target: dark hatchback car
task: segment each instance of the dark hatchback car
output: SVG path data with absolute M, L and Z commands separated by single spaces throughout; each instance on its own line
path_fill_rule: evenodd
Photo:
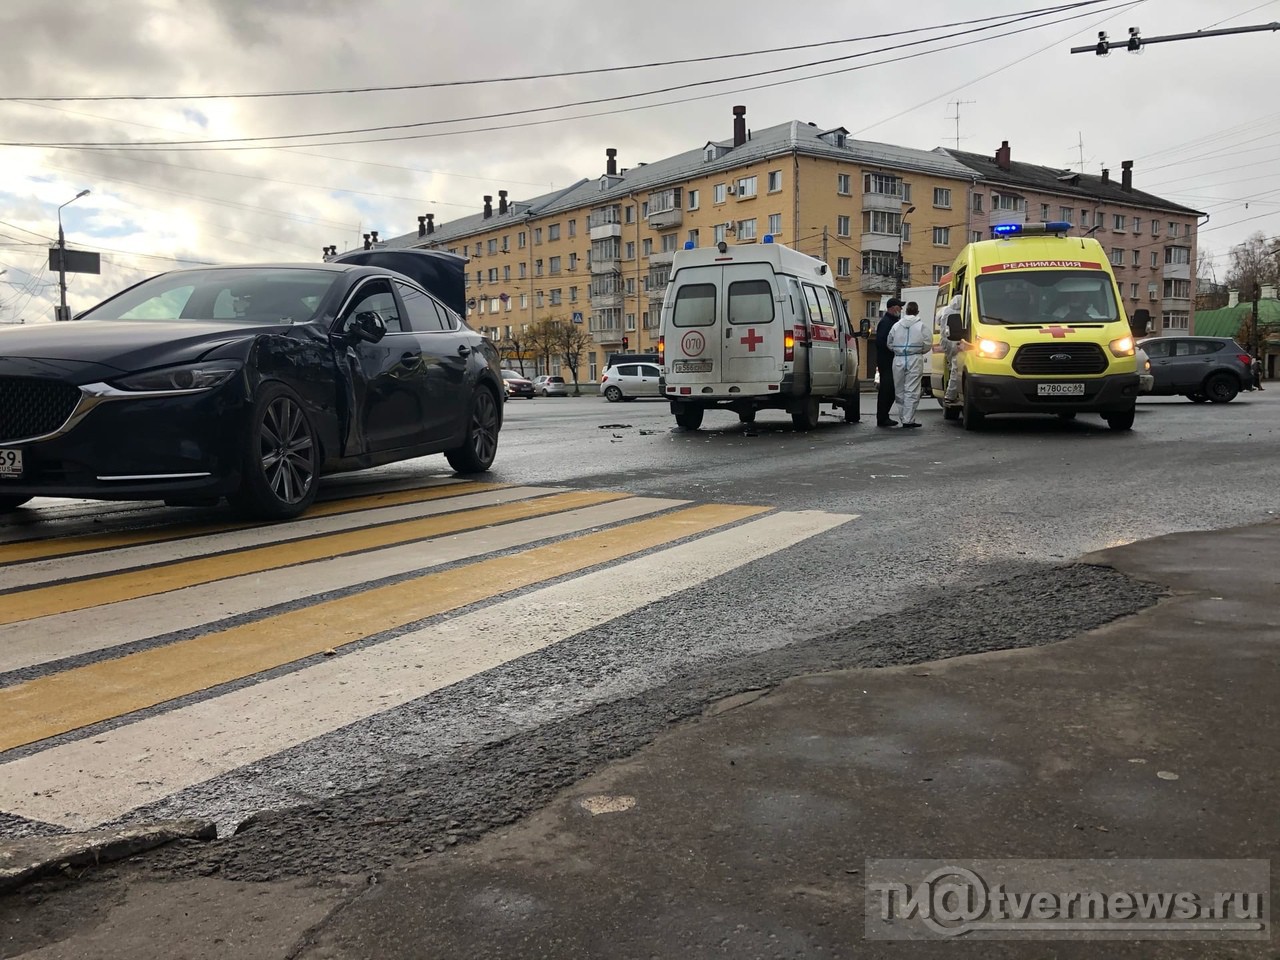
M 502 382 L 496 349 L 453 310 L 404 273 L 373 265 L 320 263 L 221 267 L 170 272 L 132 286 L 68 322 L 0 330 L 0 511 L 12 510 L 35 496 L 127 500 L 160 499 L 172 504 L 211 503 L 224 496 L 249 515 L 270 519 L 296 517 L 315 499 L 320 475 L 441 453 L 460 474 L 487 471 L 495 457 L 502 420 Z
M 1229 403 L 1240 391 L 1252 387 L 1251 358 L 1246 349 L 1229 337 L 1197 336 L 1161 336 L 1141 340 L 1139 345 L 1149 358 L 1154 382 L 1151 396 L 1183 395 L 1195 402 Z

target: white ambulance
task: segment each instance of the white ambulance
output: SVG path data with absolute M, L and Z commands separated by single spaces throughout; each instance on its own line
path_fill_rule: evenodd
M 661 388 L 680 427 L 696 431 L 707 409 L 721 408 L 735 412 L 743 423 L 753 422 L 759 409 L 788 410 L 797 429 L 812 429 L 817 425 L 821 403 L 843 410 L 846 423 L 859 420 L 858 349 L 854 331 L 826 263 L 765 238 L 761 244 L 692 248 L 691 243 L 674 255 L 670 282 L 662 307 L 660 336 L 663 376 Z

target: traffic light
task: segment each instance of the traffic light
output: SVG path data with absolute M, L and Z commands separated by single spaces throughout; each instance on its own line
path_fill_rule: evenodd
M 629 346 L 629 339 L 626 335 L 622 339 L 622 347 L 626 350 Z

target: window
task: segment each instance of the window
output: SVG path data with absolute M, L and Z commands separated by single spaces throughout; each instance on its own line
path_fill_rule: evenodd
M 726 225 L 722 223 L 714 225 L 714 243 L 718 244 L 725 241 L 727 234 Z
M 649 214 L 650 210 L 650 206 L 649 201 L 643 201 L 641 205 L 641 218 L 647 218 Z
M 508 265 L 504 265 L 502 269 L 503 273 L 503 281 L 509 282 L 511 278 L 511 268 L 509 264 Z
M 984 209 L 983 202 L 983 195 L 974 192 L 972 199 L 972 211 L 976 213 L 982 213 Z
M 699 209 L 699 202 L 700 196 L 698 190 L 694 189 L 687 192 L 687 209 L 691 211 Z
M 948 188 L 934 188 L 933 193 L 933 206 L 938 208 L 951 209 L 951 190 Z
M 699 229 L 691 229 L 688 233 L 688 242 L 691 242 L 695 248 L 699 245 Z
M 535 262 L 535 276 L 540 278 L 543 274 L 543 260 L 538 258 Z
M 478 257 L 481 255 L 482 245 L 480 241 L 476 241 L 474 255 Z
M 728 314 L 730 324 L 763 324 L 772 322 L 774 318 L 774 304 L 773 285 L 767 280 L 743 280 L 730 283 L 728 289 Z
M 573 287 L 569 288 L 569 303 L 577 303 L 578 299 L 578 286 Z
M 574 271 L 577 267 L 578 256 L 577 253 L 570 253 L 568 260 L 568 271 Z
M 636 315 L 633 313 L 628 313 L 625 317 L 625 330 L 629 332 L 636 330 Z
M 490 283 L 496 283 L 498 280 L 498 270 L 495 266 L 495 268 L 490 268 L 488 272 L 488 279 Z
M 970 235 L 970 242 L 979 242 L 983 239 L 981 231 L 972 231 Z
M 1151 234 L 1154 238 L 1160 235 L 1160 223 L 1157 219 L 1153 218 L 1151 222 Z
M 1126 227 L 1126 216 L 1122 214 L 1113 214 L 1113 231 L 1123 231 Z
M 576 237 L 576 219 L 572 219 L 568 221 L 568 236 L 571 238 Z
M 863 216 L 864 220 L 864 232 L 892 235 L 896 236 L 901 234 L 901 214 L 879 211 L 866 211 Z
M 682 188 L 674 187 L 655 192 L 650 194 L 647 208 L 645 212 L 645 216 L 673 211 L 681 209 L 682 203 Z
M 838 237 L 851 237 L 851 217 L 847 216 L 837 216 L 836 231 Z
M 520 296 L 520 308 L 524 310 L 528 309 L 528 295 L 522 293 Z
M 946 246 L 950 244 L 950 227 L 933 227 L 933 244 L 936 246 Z
M 488 240 L 487 249 L 489 255 L 496 255 L 498 242 L 496 238 Z
M 839 257 L 837 260 L 837 268 L 836 273 L 839 278 L 848 278 L 851 274 L 851 258 L 847 257 Z
M 400 294 L 409 328 L 416 332 L 437 332 L 446 329 L 444 313 L 431 298 L 406 284 L 397 282 L 396 286 Z M 451 323 L 448 328 L 452 328 Z
M 757 222 L 755 218 L 738 221 L 736 225 L 736 236 L 739 241 L 746 241 L 756 239 Z
M 779 192 L 782 188 L 782 175 L 781 171 L 772 171 L 768 173 L 768 192 Z
M 517 245 L 519 249 L 524 249 L 526 246 L 526 234 L 523 230 L 517 234 Z
M 861 271 L 864 275 L 887 276 L 892 277 L 897 273 L 898 257 L 897 252 L 877 251 L 863 251 L 862 256 Z
M 904 193 L 902 180 L 895 176 L 887 174 L 869 174 L 864 174 L 864 193 L 883 195 L 902 198 Z
M 661 248 L 662 252 L 673 252 L 677 249 L 678 243 L 678 236 L 674 233 L 668 233 L 661 236 Z
M 1050 219 L 1050 204 L 1041 204 L 1041 212 L 1040 217 L 1042 222 L 1048 222 Z
M 525 279 L 527 276 L 527 264 L 521 262 L 518 266 L 519 279 Z
M 1159 268 L 1159 253 L 1156 251 L 1152 251 L 1150 256 L 1151 268 Z
M 768 225 L 768 232 L 772 235 L 777 235 L 781 233 L 782 229 L 782 215 L 779 213 L 769 215 Z
M 1110 261 L 1113 266 L 1124 266 L 1124 251 L 1119 248 L 1112 248 L 1110 252 Z
M 1070 222 L 1072 218 L 1072 208 L 1066 207 L 1060 207 L 1059 214 L 1059 219 L 1064 222 Z
M 736 188 L 739 200 L 756 196 L 757 192 L 757 177 L 752 176 L 738 179 Z
M 850 174 L 837 174 L 837 192 L 841 195 L 850 195 L 851 191 Z
M 934 265 L 932 273 L 932 281 L 935 286 L 941 283 L 942 278 L 946 273 L 948 269 L 948 265 Z
M 724 203 L 726 198 L 726 185 L 723 183 L 719 183 L 714 186 L 713 193 L 714 202 L 718 204 Z
M 1150 282 L 1148 285 L 1148 299 L 1151 301 L 1156 301 L 1159 297 L 1159 285 L 1155 282 Z
M 558 256 L 550 257 L 549 264 L 549 271 L 551 275 L 558 275 L 561 271 L 561 262 L 562 258 Z
M 1148 354 L 1149 358 L 1165 358 L 1171 355 L 1174 340 L 1157 340 L 1143 345 L 1144 351 Z
M 1019 196 L 1008 194 L 1000 194 L 992 193 L 992 211 L 1020 211 L 1025 209 L 1025 199 Z
M 624 220 L 626 224 L 631 224 L 635 223 L 635 209 L 634 205 L 628 205 L 625 210 Z
M 653 251 L 653 242 L 652 238 L 645 238 L 642 242 L 642 255 L 649 258 Z
M 879 315 L 879 300 L 868 299 L 864 301 L 864 317 L 871 319 L 877 319 Z
M 672 308 L 672 324 L 677 327 L 697 327 L 714 325 L 716 318 L 716 284 L 686 284 L 679 287 Z
M 1168 222 L 1168 233 L 1171 238 L 1175 238 L 1179 236 L 1179 223 L 1170 221 L 1172 222 Z
M 547 227 L 547 235 L 548 241 L 556 241 L 560 239 L 561 235 L 561 228 L 560 224 L 553 224 Z
M 904 222 L 901 226 L 901 238 L 903 243 L 911 243 L 912 228 L 910 223 Z
M 1177 279 L 1164 279 L 1164 298 L 1169 299 L 1190 299 L 1190 281 Z
M 543 241 L 543 228 L 539 227 L 535 227 L 533 233 L 533 239 L 534 245 L 540 245 Z
M 551 305 L 556 306 L 562 304 L 562 292 L 560 288 L 555 288 L 550 291 L 550 301 Z
M 1083 207 L 1080 212 L 1080 226 L 1085 227 L 1091 226 L 1091 215 L 1089 209 Z
M 1141 233 L 1142 229 L 1142 220 L 1138 217 L 1134 217 L 1132 223 L 1132 229 L 1135 234 Z
M 625 260 L 635 260 L 636 258 L 635 241 L 627 241 L 625 248 Z
M 1132 255 L 1132 266 L 1136 268 L 1140 266 L 1140 261 L 1141 255 L 1140 251 L 1135 249 L 1136 250 L 1131 251 Z
M 816 323 L 827 326 L 832 326 L 836 323 L 832 313 L 830 300 L 815 287 L 806 283 L 803 288 L 810 321 Z
M 1139 298 L 1139 283 L 1132 283 L 1130 297 L 1135 300 Z
M 503 235 L 501 242 L 501 251 L 505 253 L 509 252 L 509 235 Z
M 545 297 L 543 291 L 536 291 L 535 298 L 536 307 L 540 309 L 544 307 Z
M 635 282 L 635 277 L 628 277 L 625 281 L 625 291 L 627 295 L 634 296 L 636 291 Z
M 1189 311 L 1168 311 L 1163 314 L 1163 325 L 1165 329 L 1187 330 L 1189 326 Z
M 1188 247 L 1174 246 L 1169 246 L 1165 248 L 1165 264 L 1190 264 L 1190 251 Z

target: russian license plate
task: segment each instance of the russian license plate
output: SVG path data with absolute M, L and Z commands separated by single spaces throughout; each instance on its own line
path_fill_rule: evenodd
M 1039 396 L 1083 396 L 1085 384 L 1081 383 L 1042 383 L 1037 385 L 1037 392 Z
M 21 478 L 23 474 L 23 452 L 19 449 L 8 448 L 0 450 L 0 477 Z
M 704 373 L 712 371 L 712 361 L 708 359 L 702 360 L 675 360 L 673 363 L 673 373 Z

